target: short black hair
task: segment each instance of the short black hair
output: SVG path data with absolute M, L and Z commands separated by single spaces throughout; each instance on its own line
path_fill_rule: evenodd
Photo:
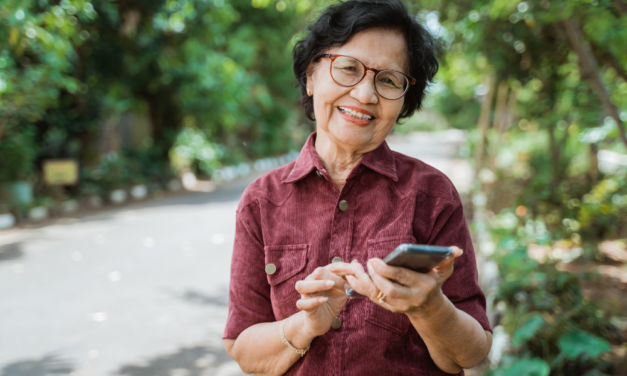
M 401 0 L 348 0 L 326 8 L 317 20 L 307 28 L 307 35 L 301 40 L 297 42 L 293 50 L 293 67 L 301 92 L 301 97 L 299 101 L 307 117 L 312 120 L 314 111 L 313 98 L 307 95 L 307 67 L 329 48 L 345 45 L 353 35 L 362 31 L 373 28 L 380 28 L 396 30 L 403 34 L 406 40 L 410 69 L 409 75 L 416 79 L 416 84 L 409 87 L 404 99 L 404 104 L 397 120 L 411 116 L 415 111 L 420 109 L 424 99 L 427 86 L 432 83 L 439 66 L 438 59 L 442 51 L 439 41 L 411 15 Z

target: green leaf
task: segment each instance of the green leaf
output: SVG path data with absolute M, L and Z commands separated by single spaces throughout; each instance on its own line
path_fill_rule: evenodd
M 517 361 L 508 367 L 503 369 L 502 376 L 548 376 L 550 372 L 550 368 L 549 364 L 545 361 L 541 359 L 537 358 L 532 358 L 530 359 L 524 359 Z
M 515 332 L 512 340 L 512 344 L 516 347 L 520 346 L 522 344 L 528 340 L 534 337 L 537 331 L 542 327 L 545 322 L 544 317 L 540 314 L 536 314 L 531 317 Z
M 582 376 L 611 376 L 607 374 L 595 369 L 592 370 L 587 372 Z
M 595 336 L 585 331 L 577 330 L 561 337 L 558 341 L 558 346 L 559 348 L 566 358 L 573 360 L 584 354 L 591 358 L 596 358 L 601 354 L 610 351 L 610 344 L 605 340 Z

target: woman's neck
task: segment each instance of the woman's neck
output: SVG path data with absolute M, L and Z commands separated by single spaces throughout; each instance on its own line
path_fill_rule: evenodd
M 333 141 L 329 137 L 325 132 L 318 131 L 315 143 L 315 149 L 322 161 L 326 170 L 337 187 L 341 191 L 350 173 L 361 160 L 365 153 L 355 149 L 344 147 Z

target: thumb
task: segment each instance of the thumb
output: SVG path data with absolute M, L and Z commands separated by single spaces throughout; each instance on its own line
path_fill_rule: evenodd
M 439 264 L 435 269 L 439 271 L 447 271 L 448 269 L 452 269 L 455 261 L 458 257 L 462 256 L 463 252 L 463 250 L 458 247 L 452 245 L 453 255 L 446 260 Z

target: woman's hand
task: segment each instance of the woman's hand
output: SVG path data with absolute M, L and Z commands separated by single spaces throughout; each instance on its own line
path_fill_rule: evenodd
M 305 313 L 305 320 L 303 330 L 312 337 L 323 335 L 329 330 L 335 318 L 337 317 L 347 300 L 345 289 L 349 287 L 345 280 L 336 274 L 331 272 L 327 266 L 318 268 L 304 280 L 296 282 L 295 288 L 301 295 L 301 299 L 296 304 L 299 309 Z
M 445 300 L 440 288 L 453 272 L 454 260 L 464 252 L 457 247 L 453 247 L 453 256 L 428 273 L 419 273 L 405 268 L 388 266 L 381 259 L 375 258 L 368 261 L 368 273 L 366 273 L 361 264 L 354 262 L 350 264 L 340 263 L 333 264 L 328 266 L 331 271 L 340 275 L 345 275 L 348 282 L 355 291 L 370 298 L 375 303 L 393 312 L 404 313 L 408 315 L 416 314 L 427 309 L 435 309 Z M 381 302 L 378 298 L 380 292 L 386 295 Z

